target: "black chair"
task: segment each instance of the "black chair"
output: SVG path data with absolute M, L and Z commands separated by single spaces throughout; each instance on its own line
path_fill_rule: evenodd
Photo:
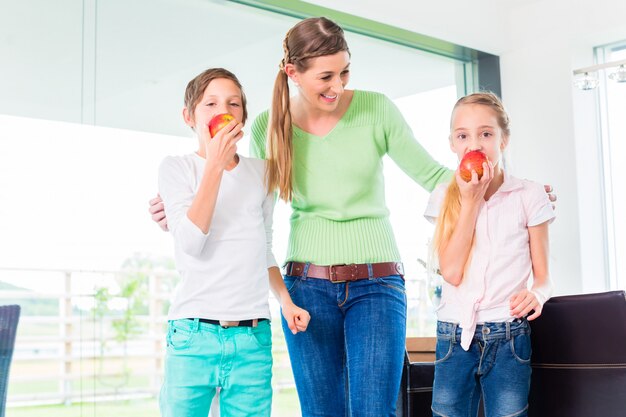
M 404 367 L 402 376 L 400 392 L 396 407 L 396 417 L 432 417 L 432 413 L 431 409 L 434 377 L 434 367 L 436 338 L 432 337 L 428 338 L 407 338 L 405 354 Z M 484 412 L 481 400 L 477 417 L 484 417 Z
M 401 384 L 401 391 L 398 398 L 396 416 L 399 417 L 432 417 L 431 407 L 434 375 L 434 362 L 411 362 L 408 353 L 405 352 L 405 361 Z
M 531 322 L 533 351 L 531 361 L 533 369 L 529 405 L 529 417 L 617 417 L 626 415 L 626 294 L 623 290 L 603 293 L 555 297 L 546 302 L 541 317 Z
M 398 398 L 396 416 L 399 417 L 431 417 L 432 390 L 434 377 L 434 367 L 436 338 L 432 337 L 412 338 L 406 338 L 406 345 L 404 367 L 402 376 L 400 394 Z
M 20 312 L 20 306 L 16 305 L 10 305 L 8 306 L 0 306 L 0 417 L 4 417 L 5 413 L 6 399 L 8 382 L 9 370 L 14 348 L 15 338 Z

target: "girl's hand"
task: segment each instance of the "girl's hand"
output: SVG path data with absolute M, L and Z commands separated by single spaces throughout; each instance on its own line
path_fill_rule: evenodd
M 223 128 L 217 132 L 213 138 L 210 137 L 208 126 L 202 126 L 200 134 L 205 144 L 207 164 L 211 164 L 222 171 L 234 162 L 237 149 L 237 143 L 243 136 L 243 124 L 233 120 Z
M 289 328 L 294 335 L 300 332 L 304 332 L 307 328 L 310 320 L 310 316 L 308 312 L 301 308 L 290 302 L 282 307 L 282 313 L 287 323 Z
M 481 203 L 489 186 L 490 183 L 494 176 L 494 167 L 491 161 L 483 162 L 483 176 L 478 180 L 478 174 L 472 170 L 472 179 L 468 182 L 463 180 L 460 175 L 459 169 L 457 169 L 455 173 L 456 181 L 459 187 L 462 201 L 470 203 Z
M 537 299 L 535 294 L 531 291 L 525 289 L 517 294 L 511 297 L 510 302 L 510 313 L 513 317 L 520 318 L 524 317 L 530 313 L 530 311 L 534 310 L 533 314 L 527 317 L 529 321 L 533 320 L 540 316 L 542 311 L 542 305 Z

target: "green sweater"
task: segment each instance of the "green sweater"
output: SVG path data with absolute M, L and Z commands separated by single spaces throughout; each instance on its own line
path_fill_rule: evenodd
M 387 153 L 404 172 L 430 192 L 438 183 L 451 180 L 450 171 L 435 161 L 415 139 L 410 128 L 393 102 L 382 94 L 355 90 L 349 108 L 333 130 L 323 137 L 312 135 L 293 125 L 294 174 L 291 225 L 286 261 L 310 262 L 319 265 L 383 262 L 400 260 L 385 201 L 383 170 L 383 156 Z M 256 117 L 252 125 L 250 154 L 265 160 L 268 110 Z

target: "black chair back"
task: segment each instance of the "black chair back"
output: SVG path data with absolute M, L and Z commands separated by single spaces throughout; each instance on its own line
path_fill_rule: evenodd
M 540 317 L 531 322 L 532 339 L 532 378 L 529 402 L 529 417 L 569 417 L 626 416 L 626 295 L 623 290 L 604 293 L 554 297 L 547 302 Z

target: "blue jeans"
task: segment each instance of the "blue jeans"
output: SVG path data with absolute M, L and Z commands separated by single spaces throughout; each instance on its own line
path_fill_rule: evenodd
M 432 409 L 434 417 L 469 417 L 477 415 L 481 392 L 486 417 L 527 417 L 531 370 L 530 363 L 531 352 L 530 327 L 526 319 L 509 322 L 495 322 L 477 326 L 475 334 L 468 351 L 463 350 L 460 344 L 461 330 L 456 323 L 437 322 L 437 340 Z
M 402 371 L 406 329 L 406 300 L 404 280 L 398 275 L 381 278 L 366 279 L 345 283 L 335 283 L 321 279 L 285 276 L 285 284 L 295 304 L 308 310 L 312 318 L 306 332 L 292 335 L 283 318 L 283 326 L 303 417 L 364 417 L 394 417 Z
M 168 346 L 165 362 L 165 374 L 160 396 L 161 416 L 166 417 L 207 417 L 217 387 L 221 387 L 220 396 L 220 417 L 270 417 L 272 392 L 271 382 L 272 368 L 270 321 L 260 321 L 257 327 L 239 327 L 223 328 L 218 325 L 203 323 L 196 320 L 181 319 L 169 322 L 167 341 Z

